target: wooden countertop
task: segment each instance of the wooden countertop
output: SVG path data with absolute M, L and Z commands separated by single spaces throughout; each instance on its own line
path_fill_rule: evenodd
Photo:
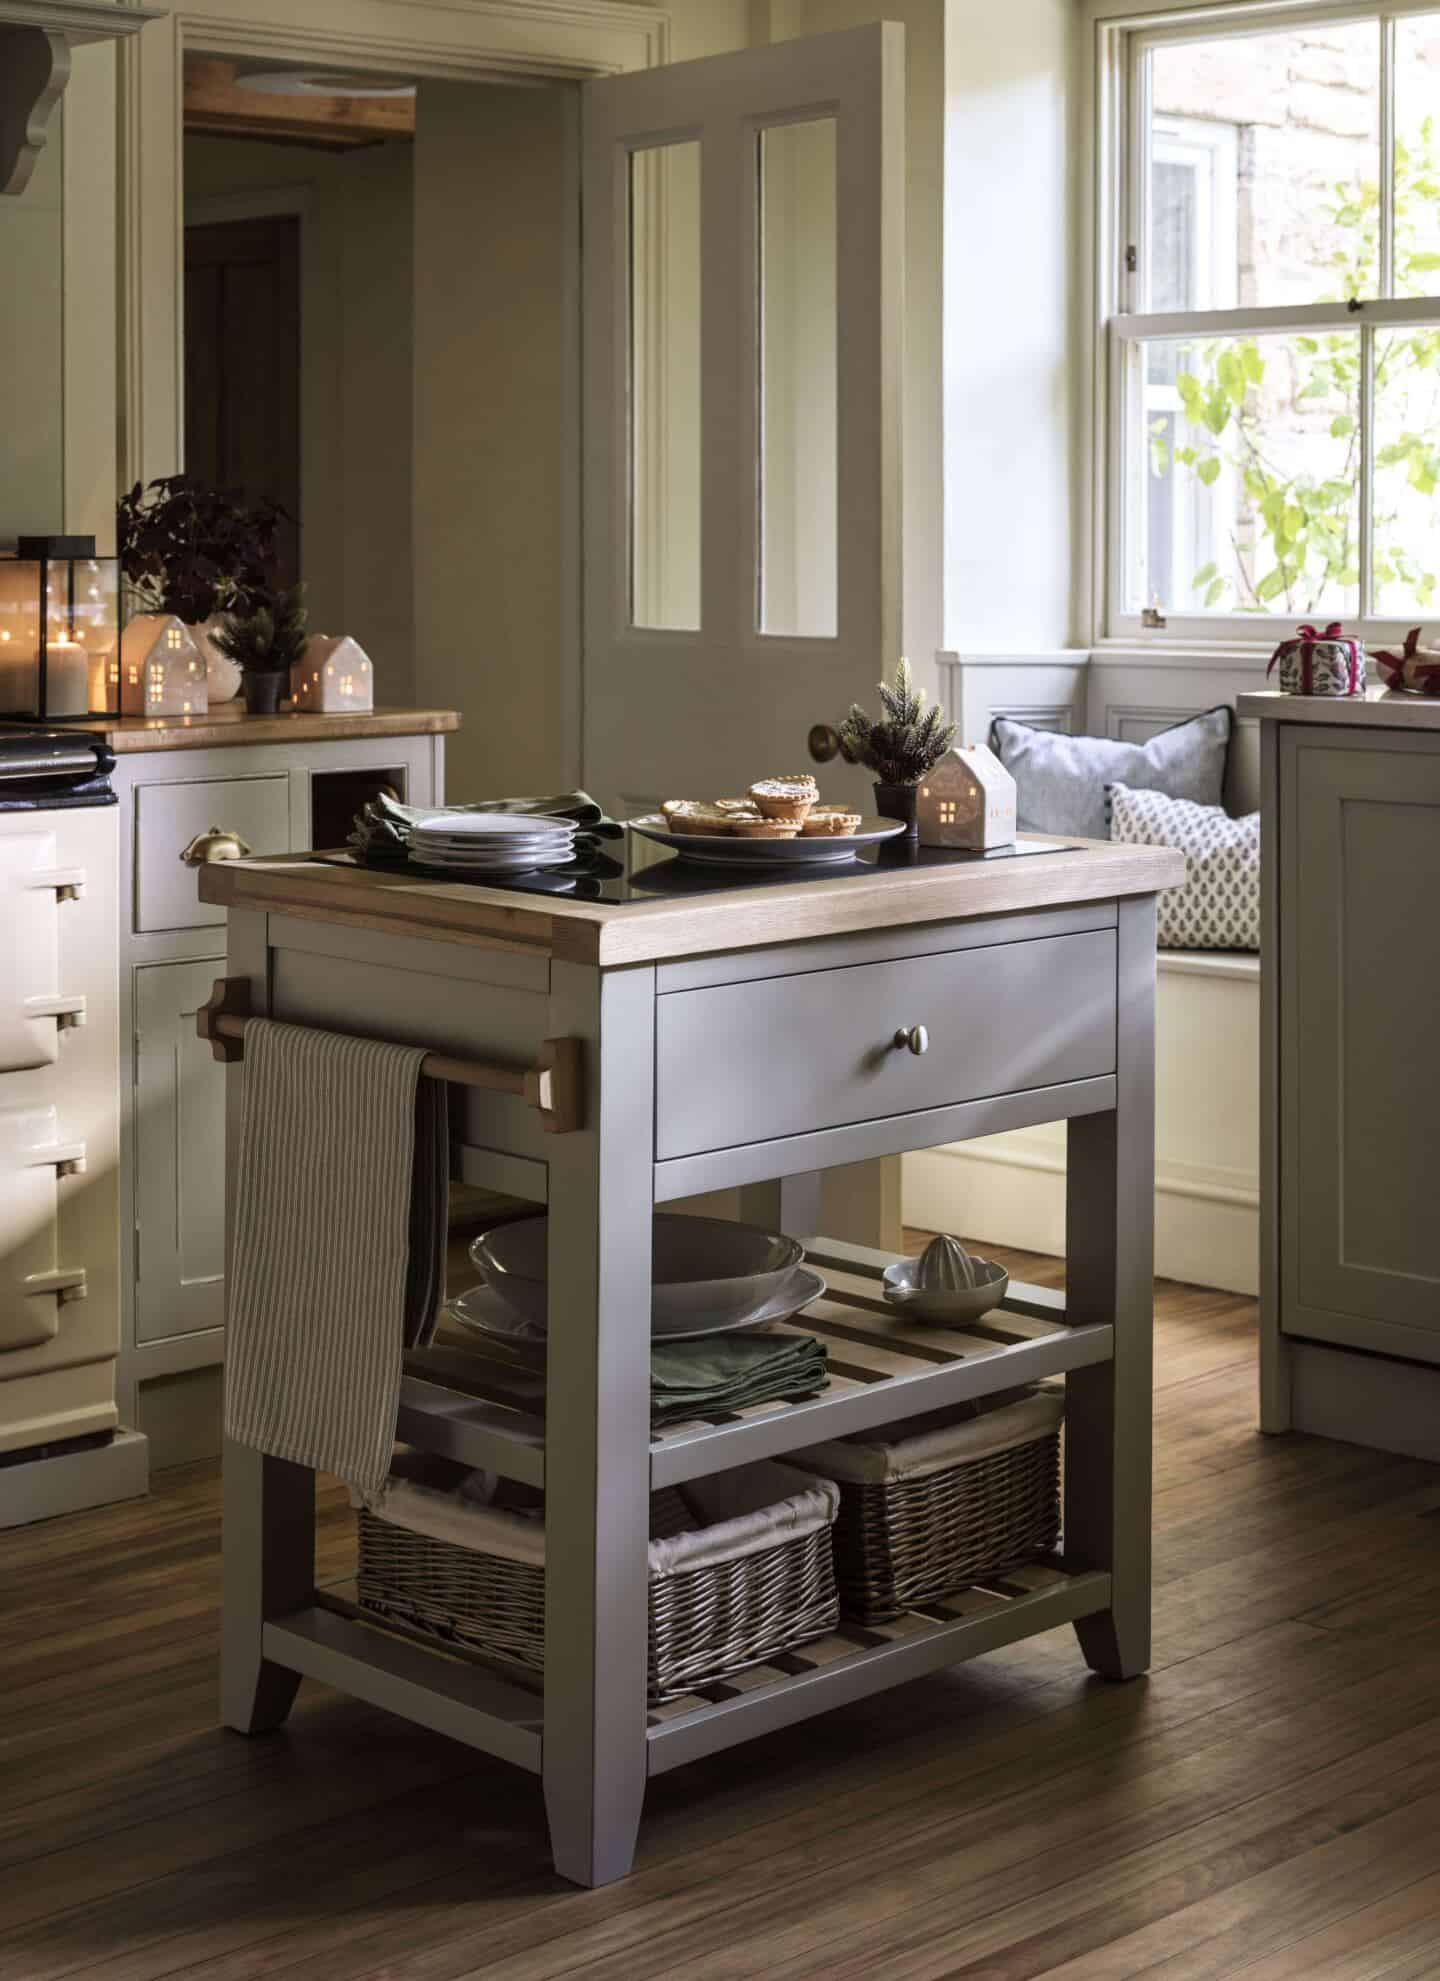
M 1331 697 L 1290 695 L 1275 691 L 1254 691 L 1237 696 L 1236 711 L 1242 717 L 1358 729 L 1403 729 L 1440 731 L 1440 699 L 1380 688 L 1369 688 L 1363 697 Z
M 151 751 L 281 743 L 341 741 L 359 738 L 453 733 L 460 727 L 460 716 L 453 710 L 378 707 L 364 712 L 329 714 L 296 712 L 262 716 L 249 716 L 241 703 L 223 704 L 202 716 L 150 718 L 131 716 L 85 724 L 87 731 L 103 735 L 116 755 Z
M 1155 892 L 1184 881 L 1186 863 L 1177 850 L 1067 839 L 1067 851 L 955 866 L 880 870 L 865 878 L 856 876 L 616 905 L 538 896 L 332 864 L 295 854 L 220 863 L 199 869 L 201 898 L 213 905 L 281 913 L 444 940 L 469 942 L 612 967 L 881 928 L 991 915 Z

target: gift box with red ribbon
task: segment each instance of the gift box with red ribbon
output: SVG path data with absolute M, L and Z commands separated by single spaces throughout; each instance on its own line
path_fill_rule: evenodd
M 1295 638 L 1279 642 L 1267 668 L 1267 679 L 1278 663 L 1280 688 L 1284 693 L 1309 696 L 1342 697 L 1364 694 L 1367 662 L 1363 646 L 1357 639 L 1344 633 L 1339 622 L 1331 622 L 1321 633 L 1311 624 L 1300 625 Z
M 1386 687 L 1390 689 L 1407 691 L 1440 698 L 1440 647 L 1424 647 L 1420 645 L 1421 628 L 1415 627 L 1407 633 L 1400 653 L 1377 651 L 1374 657 Z

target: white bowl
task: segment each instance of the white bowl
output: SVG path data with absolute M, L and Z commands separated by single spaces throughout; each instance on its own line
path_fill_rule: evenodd
M 672 1213 L 655 1213 L 653 1224 L 651 1331 L 657 1338 L 745 1323 L 765 1308 L 803 1257 L 803 1246 L 786 1236 L 731 1221 Z M 522 1316 L 540 1328 L 547 1326 L 548 1218 L 542 1214 L 497 1227 L 473 1241 L 469 1254 L 487 1284 Z
M 981 1273 L 980 1283 L 973 1287 L 952 1289 L 922 1288 L 915 1282 L 920 1262 L 916 1259 L 901 1260 L 883 1273 L 884 1297 L 895 1308 L 916 1319 L 939 1325 L 958 1326 L 978 1319 L 999 1304 L 1008 1290 L 1009 1274 L 1001 1265 L 974 1257 L 974 1263 Z

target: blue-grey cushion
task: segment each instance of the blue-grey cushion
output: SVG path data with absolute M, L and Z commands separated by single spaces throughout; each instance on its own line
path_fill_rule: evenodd
M 1048 731 L 1005 717 L 994 718 L 990 744 L 1017 782 L 1017 826 L 1019 830 L 1103 839 L 1109 837 L 1105 789 L 1110 784 L 1160 791 L 1168 796 L 1207 806 L 1221 805 L 1234 712 L 1224 705 L 1178 723 L 1141 744 Z

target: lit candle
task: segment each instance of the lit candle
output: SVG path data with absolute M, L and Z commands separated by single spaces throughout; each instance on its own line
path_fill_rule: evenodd
M 47 645 L 46 662 L 47 682 L 45 716 L 63 717 L 87 714 L 90 707 L 90 656 L 79 642 L 71 640 L 53 640 Z

